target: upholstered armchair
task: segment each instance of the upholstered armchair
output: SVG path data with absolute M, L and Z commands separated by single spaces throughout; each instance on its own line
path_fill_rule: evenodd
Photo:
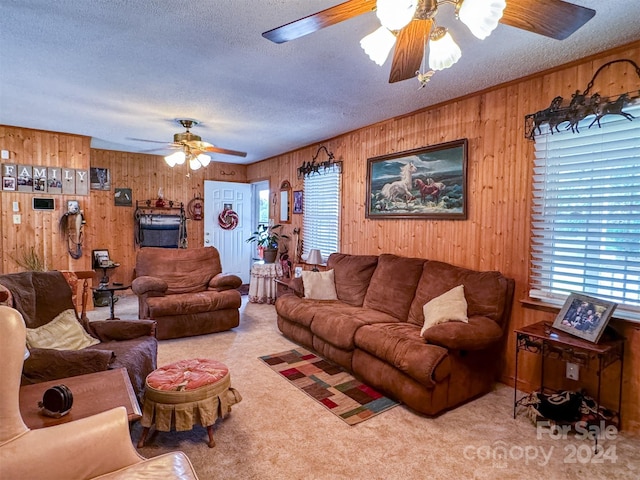
M 137 255 L 135 271 L 136 278 L 132 281 L 132 289 L 139 299 L 139 317 L 143 319 L 154 319 L 157 323 L 156 335 L 158 339 L 174 338 L 205 334 L 227 330 L 239 325 L 239 309 L 241 305 L 241 296 L 237 289 L 243 282 L 237 275 L 223 274 L 218 250 L 213 247 L 207 247 L 188 249 L 149 248 L 141 248 Z
M 2 394 L 0 398 L 0 479 L 28 479 L 32 480 L 47 479 L 81 480 L 94 478 L 131 480 L 155 478 L 178 479 L 198 479 L 188 458 L 183 452 L 174 452 L 147 459 L 138 455 L 131 440 L 125 407 L 120 407 L 86 418 L 42 429 L 30 430 L 23 422 L 19 408 L 19 393 L 26 338 L 26 328 L 20 313 L 16 310 L 6 306 L 0 306 L 0 377 L 2 381 Z M 7 294 L 0 294 L 0 301 Z
M 157 341 L 155 337 L 155 322 L 148 320 L 117 320 L 89 321 L 85 318 L 79 318 L 73 304 L 71 288 L 60 271 L 26 272 L 0 275 L 0 288 L 8 292 L 9 298 L 4 304 L 19 310 L 31 335 L 38 334 L 38 341 L 29 347 L 30 356 L 24 364 L 22 379 L 24 385 L 123 367 L 126 368 L 136 395 L 141 401 L 146 376 L 157 367 Z M 56 343 L 60 340 L 68 341 L 71 331 L 79 338 L 79 343 L 60 348 Z

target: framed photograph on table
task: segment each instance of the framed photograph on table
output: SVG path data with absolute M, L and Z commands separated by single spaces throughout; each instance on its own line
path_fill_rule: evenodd
M 607 301 L 581 294 L 573 293 L 568 297 L 554 322 L 553 327 L 557 329 L 591 342 L 597 343 L 605 329 L 608 322 L 617 306 L 616 303 Z
M 366 218 L 377 219 L 429 219 L 454 220 L 467 218 L 467 138 L 445 143 L 368 159 L 367 174 Z
M 92 250 L 93 260 L 93 268 L 101 268 L 109 266 L 111 264 L 108 250 Z

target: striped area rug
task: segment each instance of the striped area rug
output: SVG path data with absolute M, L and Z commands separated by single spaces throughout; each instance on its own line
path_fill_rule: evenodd
M 320 403 L 333 413 L 350 425 L 354 425 L 385 411 L 399 404 L 359 381 L 339 366 L 320 357 L 302 348 L 297 348 L 289 351 L 258 357 L 265 363 L 295 386 Z

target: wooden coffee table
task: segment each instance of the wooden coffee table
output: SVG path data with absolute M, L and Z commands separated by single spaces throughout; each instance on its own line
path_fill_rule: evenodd
M 125 367 L 120 369 L 110 370 L 51 381 L 21 387 L 19 400 L 20 410 L 24 423 L 31 429 L 43 428 L 76 420 L 97 414 L 119 406 L 125 406 L 130 423 L 141 418 L 141 412 Z M 48 388 L 61 384 L 66 385 L 71 391 L 73 395 L 73 404 L 69 413 L 57 419 L 39 414 L 38 402 L 42 400 L 43 394 Z

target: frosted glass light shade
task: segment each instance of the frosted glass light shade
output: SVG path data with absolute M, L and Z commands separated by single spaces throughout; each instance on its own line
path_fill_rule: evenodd
M 445 33 L 443 34 L 436 32 L 436 35 L 432 35 L 429 45 L 430 50 L 429 59 L 429 65 L 430 69 L 436 71 L 445 69 L 450 67 L 461 58 L 461 50 L 447 31 L 443 29 Z
M 396 41 L 395 35 L 385 27 L 381 26 L 372 33 L 364 37 L 359 43 L 365 52 L 374 62 L 380 66 L 384 64 L 390 52 Z
M 197 158 L 200 163 L 202 167 L 206 167 L 211 162 L 211 158 L 209 155 L 203 154 L 199 154 Z
M 412 20 L 416 10 L 418 2 L 417 0 L 377 0 L 376 5 L 376 14 L 382 25 L 391 30 L 400 30 Z
M 196 170 L 200 169 L 202 165 L 201 164 L 197 157 L 192 157 L 189 162 L 189 165 L 190 169 L 195 171 Z
M 165 162 L 171 167 L 174 167 L 175 165 L 182 164 L 185 162 L 185 155 L 183 151 L 179 151 L 167 156 L 164 157 Z
M 484 39 L 496 28 L 506 6 L 506 0 L 464 0 L 458 11 L 458 18 L 469 28 L 473 35 L 480 39 Z

